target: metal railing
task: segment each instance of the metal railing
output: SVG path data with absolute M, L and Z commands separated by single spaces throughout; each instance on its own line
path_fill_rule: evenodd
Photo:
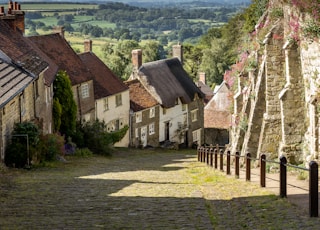
M 226 168 L 226 174 L 231 176 L 231 157 L 234 157 L 234 163 L 235 177 L 238 178 L 240 177 L 240 158 L 244 158 L 245 162 L 245 177 L 246 181 L 251 181 L 251 162 L 260 160 L 260 175 L 259 175 L 261 187 L 266 187 L 266 172 L 267 162 L 269 163 L 278 164 L 280 168 L 279 178 L 280 197 L 287 197 L 287 168 L 289 167 L 304 171 L 309 171 L 309 211 L 310 217 L 318 217 L 318 176 L 318 165 L 315 161 L 311 161 L 308 168 L 301 167 L 287 163 L 286 157 L 282 156 L 280 157 L 279 162 L 275 161 L 267 160 L 265 154 L 263 154 L 258 158 L 252 158 L 250 153 L 248 153 L 244 156 L 240 156 L 240 152 L 233 154 L 223 146 L 219 146 L 201 147 L 201 146 L 197 148 L 197 153 L 198 161 L 203 162 L 217 170 L 219 165 L 220 171 L 224 171 L 224 165 Z M 224 164 L 224 158 L 226 158 L 226 162 Z

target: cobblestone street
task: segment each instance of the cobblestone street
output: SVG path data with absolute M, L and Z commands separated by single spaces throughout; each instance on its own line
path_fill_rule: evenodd
M 139 151 L 132 152 L 115 152 L 111 158 L 98 156 L 87 158 L 67 157 L 67 163 L 61 163 L 56 167 L 25 170 L 18 170 L 10 169 L 0 175 L 0 229 L 151 229 L 279 229 L 283 229 L 283 225 L 290 229 L 315 229 L 319 223 L 319 218 L 309 218 L 307 214 L 295 206 L 253 183 L 233 179 L 198 162 L 194 151 Z

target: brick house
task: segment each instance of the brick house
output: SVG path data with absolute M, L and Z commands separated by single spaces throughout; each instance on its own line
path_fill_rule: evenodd
M 129 87 L 130 91 L 130 146 L 135 147 L 142 147 L 151 146 L 155 147 L 159 146 L 159 117 L 160 105 L 144 87 L 138 79 L 130 80 L 124 83 Z
M 83 63 L 81 59 L 75 52 L 71 47 L 64 37 L 64 32 L 62 27 L 58 34 L 57 33 L 46 35 L 28 37 L 35 44 L 49 57 L 59 66 L 59 70 L 66 71 L 71 81 L 74 99 L 77 105 L 77 119 L 81 121 L 95 121 L 95 104 L 94 95 L 93 76 Z
M 141 52 L 139 50 L 133 51 L 132 62 L 136 70 L 129 79 L 133 79 L 137 78 L 145 88 L 159 104 L 159 143 L 173 142 L 181 146 L 191 147 L 194 144 L 202 144 L 204 136 L 203 127 L 203 112 L 204 104 L 203 99 L 204 95 L 191 79 L 183 68 L 181 61 L 182 59 L 182 46 L 174 47 L 174 53 L 180 53 L 180 58 L 176 57 L 142 64 Z
M 130 112 L 129 88 L 124 84 L 122 80 L 113 73 L 92 51 L 91 53 L 92 41 L 90 40 L 86 40 L 84 45 L 85 47 L 85 52 L 78 55 L 83 63 L 93 75 L 94 96 L 95 104 L 95 118 L 106 123 L 108 132 L 117 131 L 125 126 L 129 126 L 129 110 Z M 114 146 L 119 147 L 128 147 L 129 143 L 129 133 L 128 131 L 124 138 L 120 141 L 114 144 Z

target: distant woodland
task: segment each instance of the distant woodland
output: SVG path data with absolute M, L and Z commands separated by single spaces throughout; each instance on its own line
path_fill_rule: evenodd
M 114 2 L 101 4 L 79 3 L 60 4 L 56 3 L 36 4 L 23 4 L 26 14 L 27 36 L 49 33 L 55 25 L 64 26 L 67 39 L 76 52 L 83 52 L 83 38 L 89 38 L 93 40 L 93 52 L 118 76 L 124 80 L 128 78 L 132 70 L 131 61 L 131 51 L 140 47 L 143 51 L 143 62 L 154 61 L 172 56 L 171 47 L 179 42 L 184 46 L 184 68 L 192 79 L 197 80 L 199 72 L 205 72 L 208 85 L 212 87 L 222 82 L 224 73 L 237 61 L 239 53 L 245 52 L 246 48 L 243 42 L 249 39 L 258 20 L 265 10 L 268 0 L 252 0 L 251 4 L 244 7 L 243 3 L 222 6 L 212 5 L 198 6 L 195 1 L 188 7 L 183 6 L 161 7 L 144 7 Z

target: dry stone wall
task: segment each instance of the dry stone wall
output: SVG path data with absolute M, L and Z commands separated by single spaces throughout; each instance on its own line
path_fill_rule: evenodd
M 282 155 L 286 156 L 290 163 L 298 164 L 319 159 L 319 143 L 320 87 L 320 45 L 318 40 L 302 35 L 302 28 L 310 18 L 309 14 L 292 5 L 291 1 L 274 0 L 269 3 L 269 8 L 256 27 L 256 39 L 259 46 L 249 52 L 257 57 L 258 67 L 249 74 L 248 83 L 249 97 L 236 95 L 235 100 L 237 107 L 233 116 L 243 120 L 244 111 L 248 115 L 247 128 L 242 134 L 238 123 L 231 131 L 231 142 L 232 152 L 241 151 L 242 156 L 248 152 L 257 157 L 263 153 L 270 159 L 278 158 Z M 275 9 L 284 13 L 276 19 L 272 13 Z M 248 101 L 244 101 L 239 109 L 239 97 Z M 241 93 L 240 83 L 237 91 Z M 301 30 L 296 30 L 299 26 Z

